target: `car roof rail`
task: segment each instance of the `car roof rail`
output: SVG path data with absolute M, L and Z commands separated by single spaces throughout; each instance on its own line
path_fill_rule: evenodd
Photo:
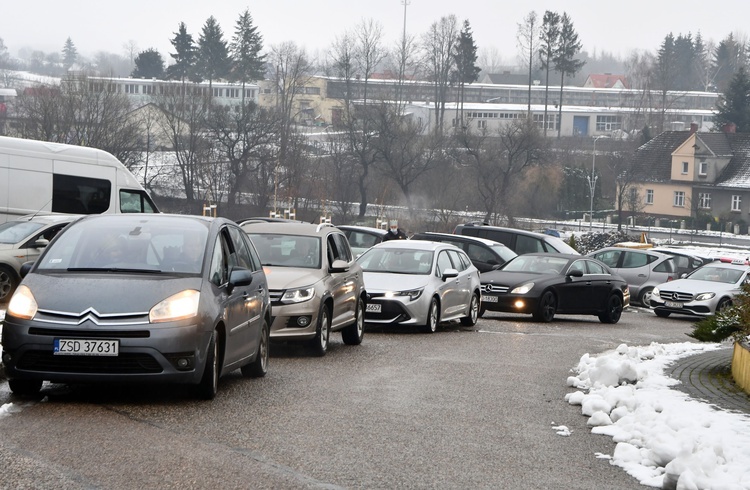
M 316 232 L 320 232 L 324 227 L 335 227 L 333 224 L 329 223 L 320 223 L 316 228 Z

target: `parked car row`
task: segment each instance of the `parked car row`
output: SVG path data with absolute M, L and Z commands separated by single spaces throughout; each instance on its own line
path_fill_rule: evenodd
M 454 320 L 471 327 L 488 311 L 531 314 L 536 321 L 549 322 L 558 314 L 595 315 L 603 323 L 616 323 L 633 296 L 660 316 L 678 313 L 707 316 L 727 305 L 747 278 L 748 266 L 710 262 L 683 279 L 676 278 L 675 256 L 654 251 L 609 247 L 585 256 L 565 252 L 553 236 L 518 231 L 508 245 L 470 234 L 419 233 L 408 240 L 385 241 L 364 227 L 339 227 L 288 220 L 253 218 L 237 223 L 221 218 L 157 214 L 141 215 L 39 216 L 0 225 L 0 243 L 5 242 L 15 262 L 0 269 L 13 279 L 0 283 L 7 296 L 14 289 L 3 325 L 3 361 L 11 390 L 22 395 L 39 392 L 43 382 L 170 382 L 190 385 L 197 396 L 211 400 L 217 393 L 219 377 L 238 369 L 247 377 L 262 377 L 267 373 L 270 341 L 302 343 L 312 355 L 323 356 L 328 351 L 331 333 L 340 332 L 345 345 L 362 344 L 366 325 L 416 326 L 432 334 L 441 322 Z M 519 254 L 512 248 L 538 238 L 541 251 Z M 471 225 L 462 230 L 502 232 L 497 227 Z M 363 245 L 358 255 L 350 243 Z

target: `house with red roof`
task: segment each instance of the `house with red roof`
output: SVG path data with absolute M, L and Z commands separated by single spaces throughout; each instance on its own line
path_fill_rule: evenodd
M 626 77 L 623 75 L 615 75 L 608 73 L 603 74 L 590 74 L 587 78 L 583 86 L 589 88 L 606 88 L 625 89 L 629 88 Z

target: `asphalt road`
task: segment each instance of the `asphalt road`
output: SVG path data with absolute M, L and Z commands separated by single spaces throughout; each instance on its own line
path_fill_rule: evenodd
M 0 384 L 0 403 L 13 403 L 15 411 L 0 419 L 0 488 L 12 488 L 371 488 L 642 489 L 638 482 L 597 454 L 612 454 L 615 444 L 609 437 L 591 434 L 579 407 L 565 403 L 566 379 L 584 353 L 599 353 L 622 344 L 641 345 L 689 341 L 690 320 L 657 318 L 650 312 L 631 307 L 616 325 L 603 325 L 594 317 L 559 317 L 551 324 L 535 324 L 530 317 L 488 314 L 474 329 L 445 324 L 433 335 L 395 330 L 368 330 L 362 346 L 345 346 L 335 334 L 327 357 L 311 358 L 295 347 L 273 345 L 268 377 L 259 380 L 243 379 L 237 371 L 222 379 L 216 400 L 209 402 L 194 401 L 183 387 L 74 387 L 46 384 L 39 399 L 23 399 L 10 394 L 6 383 Z M 565 425 L 573 432 L 567 437 L 557 435 L 554 426 Z

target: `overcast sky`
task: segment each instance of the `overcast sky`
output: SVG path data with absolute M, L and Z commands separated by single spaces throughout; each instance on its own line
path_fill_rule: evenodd
M 217 19 L 228 40 L 231 36 L 240 13 L 247 7 L 264 39 L 265 47 L 289 40 L 306 47 L 309 54 L 326 50 L 336 37 L 365 19 L 372 19 L 383 24 L 385 41 L 390 47 L 400 38 L 404 20 L 404 0 L 279 0 L 256 2 L 233 0 L 194 2 L 170 0 L 130 0 L 122 2 L 103 2 L 99 0 L 39 0 L 28 3 L 14 3 L 0 18 L 0 36 L 13 56 L 25 47 L 47 52 L 60 51 L 67 37 L 71 37 L 79 52 L 88 57 L 101 50 L 124 55 L 124 45 L 132 40 L 140 51 L 155 47 L 169 63 L 170 41 L 182 21 L 196 40 L 206 19 L 212 15 Z M 667 33 L 701 33 L 705 40 L 719 41 L 731 33 L 747 34 L 746 22 L 750 15 L 750 2 L 746 0 L 726 0 L 719 2 L 700 0 L 630 0 L 626 2 L 607 2 L 599 0 L 512 0 L 407 0 L 406 21 L 408 35 L 419 35 L 442 16 L 455 14 L 460 21 L 469 19 L 478 49 L 495 47 L 506 62 L 515 61 L 517 24 L 533 9 L 541 17 L 546 9 L 570 14 L 585 50 L 598 53 L 605 51 L 624 58 L 633 50 L 656 50 Z

